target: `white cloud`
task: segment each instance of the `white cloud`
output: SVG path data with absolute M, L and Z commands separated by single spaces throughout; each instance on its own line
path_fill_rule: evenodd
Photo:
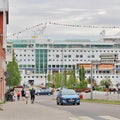
M 102 10 L 103 11 L 99 11 L 98 14 L 101 15 L 106 15 L 108 13 L 106 11 Z
M 33 0 L 12 0 L 8 2 L 10 2 L 9 9 L 10 7 L 9 13 L 10 19 L 8 27 L 8 34 L 13 33 L 15 33 L 25 29 L 25 28 L 33 26 L 40 23 L 51 22 L 56 22 L 62 24 L 66 24 L 83 25 L 88 25 L 109 26 L 119 26 L 120 14 L 119 16 L 120 6 L 119 8 L 120 1 L 118 0 L 112 1 L 114 0 L 83 0 Z M 66 39 L 66 36 L 75 37 L 85 36 L 94 35 L 98 36 L 98 35 L 102 29 L 92 29 L 92 30 L 88 28 L 76 28 L 63 26 L 57 25 L 59 26 L 52 25 L 46 27 L 45 35 L 52 38 L 49 39 L 56 38 L 56 40 L 58 35 L 58 39 L 63 38 L 61 39 Z M 107 29 L 106 32 L 108 34 L 116 33 L 119 29 L 117 31 L 113 29 Z M 23 35 L 24 37 L 24 32 Z

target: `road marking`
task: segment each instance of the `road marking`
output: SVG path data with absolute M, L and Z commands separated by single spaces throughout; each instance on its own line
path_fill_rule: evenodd
M 79 120 L 79 119 L 71 117 L 68 119 L 73 120 Z
M 77 118 L 70 117 L 69 119 L 72 120 L 95 120 L 91 118 L 86 116 L 80 116 Z
M 79 119 L 82 120 L 95 120 L 91 118 L 86 116 L 79 116 Z
M 111 117 L 113 116 L 98 116 L 107 120 L 120 120 L 119 118 Z
M 68 119 L 73 120 L 95 120 L 90 117 L 86 116 L 80 116 L 76 118 L 75 117 L 71 117 Z M 97 116 L 106 120 L 120 120 L 120 119 L 115 117 L 109 116 Z

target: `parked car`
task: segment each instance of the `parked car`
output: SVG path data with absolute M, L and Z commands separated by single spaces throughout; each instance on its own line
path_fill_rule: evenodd
M 75 105 L 75 104 L 79 105 L 80 103 L 80 99 L 79 95 L 74 91 L 76 90 L 70 89 L 64 89 L 60 90 L 58 94 L 56 99 L 57 105 L 61 104 L 59 105 L 67 104 L 71 104 Z
M 54 93 L 49 89 L 36 89 L 35 92 L 36 95 L 52 95 Z
M 41 91 L 42 90 L 38 88 L 36 89 L 35 90 L 35 95 L 39 95 L 39 94 Z
M 61 87 L 57 88 L 56 87 L 56 91 L 60 91 L 61 89 Z

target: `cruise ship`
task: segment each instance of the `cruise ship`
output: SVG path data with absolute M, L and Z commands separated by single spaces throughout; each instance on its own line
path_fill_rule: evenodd
M 64 66 L 66 66 L 67 71 L 71 70 L 73 65 L 75 65 L 76 71 L 76 78 L 78 78 L 78 70 L 82 65 L 85 69 L 85 77 L 86 79 L 91 77 L 99 84 L 101 80 L 109 79 L 112 81 L 113 85 L 115 85 L 120 82 L 120 37 L 116 36 L 111 36 L 113 37 L 105 37 L 101 40 L 97 41 L 83 40 L 55 40 L 45 39 L 47 40 L 34 38 L 30 39 L 12 39 L 7 41 L 12 42 L 14 51 L 15 53 L 16 60 L 18 64 L 22 79 L 21 84 L 30 84 L 31 82 L 35 84 L 36 85 L 45 85 L 48 80 L 48 74 L 52 74 L 55 72 L 60 72 L 64 70 Z

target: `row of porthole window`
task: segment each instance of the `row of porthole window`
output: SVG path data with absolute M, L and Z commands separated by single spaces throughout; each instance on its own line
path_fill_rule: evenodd
M 27 54 L 29 55 L 23 54 L 18 54 L 14 55 L 17 57 L 18 56 L 25 56 L 23 57 L 28 56 L 28 57 L 31 56 L 33 57 L 35 55 L 31 54 L 33 55 Z
M 105 76 L 93 76 L 93 78 L 104 78 Z M 107 76 L 109 78 L 120 78 L 117 76 Z
M 33 59 L 19 59 L 21 60 L 16 60 L 20 62 L 23 61 L 36 61 Z
M 46 76 L 24 76 L 24 78 L 46 78 Z
M 110 50 L 91 50 L 93 51 L 87 50 L 89 51 L 85 50 L 49 50 L 49 52 L 89 52 L 87 53 L 92 52 L 102 52 L 100 53 L 104 52 L 102 53 L 107 52 L 109 53 L 110 52 L 120 52 L 120 51 L 114 50 L 116 51 Z
M 24 78 L 45 78 L 47 76 L 24 76 Z M 93 78 L 104 78 L 104 76 L 93 76 Z M 108 76 L 108 78 L 120 78 L 117 76 L 110 76 L 112 77 Z
M 49 59 L 49 61 L 91 61 L 91 59 L 86 60 L 85 58 L 85 60 L 81 59 L 63 59 L 65 60 L 61 59 L 62 60 L 56 59 L 51 60 L 53 59 Z

